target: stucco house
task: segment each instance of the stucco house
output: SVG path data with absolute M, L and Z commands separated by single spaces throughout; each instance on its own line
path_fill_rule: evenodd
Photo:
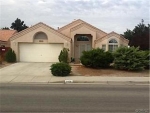
M 114 32 L 108 33 L 105 32 L 93 26 L 82 20 L 78 19 L 68 24 L 63 27 L 56 30 L 49 26 L 41 22 L 20 32 L 16 34 L 11 37 L 11 47 L 15 52 L 17 57 L 17 61 L 26 62 L 58 62 L 58 57 L 60 53 L 60 51 L 64 48 L 68 48 L 69 50 L 69 57 L 75 58 L 75 62 L 79 62 L 79 59 L 82 54 L 82 51 L 86 51 L 91 49 L 94 48 L 99 48 L 97 47 L 104 49 L 105 51 L 109 50 L 112 51 L 119 47 L 120 46 L 128 46 L 129 41 L 120 35 Z
M 5 54 L 10 48 L 10 38 L 16 33 L 18 32 L 15 30 L 0 30 L 0 55 L 2 58 L 3 59 L 4 59 Z
M 15 30 L 0 30 L 0 47 L 10 47 L 10 37 L 12 37 L 12 35 L 13 35 L 18 32 Z

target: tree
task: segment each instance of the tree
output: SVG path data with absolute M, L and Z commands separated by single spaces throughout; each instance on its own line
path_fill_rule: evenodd
M 131 30 L 127 29 L 127 31 L 123 33 L 125 34 L 123 36 L 130 41 L 132 38 L 133 36 L 133 32 Z M 130 44 L 130 43 L 129 41 L 129 46 Z
M 149 23 L 147 27 L 144 23 L 144 22 L 143 18 L 141 23 L 140 23 L 136 26 L 135 27 L 133 30 L 126 29 L 128 30 L 125 32 L 124 33 L 124 37 L 128 39 L 129 39 L 129 45 L 132 46 L 136 47 L 140 47 L 141 50 L 149 50 L 149 38 L 150 28 L 149 30 L 150 26 Z
M 9 30 L 9 28 L 7 27 L 4 27 L 0 29 L 4 30 Z
M 15 21 L 15 22 L 12 23 L 10 28 L 11 28 L 18 31 L 19 32 L 27 28 L 28 28 L 28 25 L 27 27 L 25 23 L 24 25 L 24 21 L 20 21 L 22 20 L 17 18 Z

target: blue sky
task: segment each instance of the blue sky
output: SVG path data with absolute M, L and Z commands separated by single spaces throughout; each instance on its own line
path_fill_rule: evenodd
M 12 22 L 14 22 L 16 18 L 19 18 L 24 21 L 26 25 L 30 26 L 35 24 L 39 22 L 43 22 L 48 25 L 56 29 L 58 28 L 56 27 L 61 27 L 71 22 L 75 19 L 81 19 L 108 33 L 112 31 L 114 31 L 121 34 L 126 31 L 127 28 L 132 30 L 137 24 L 141 22 L 141 19 L 144 19 L 144 23 L 147 24 L 150 22 L 150 9 L 149 0 L 0 0 L 0 28 L 5 27 L 10 27 Z

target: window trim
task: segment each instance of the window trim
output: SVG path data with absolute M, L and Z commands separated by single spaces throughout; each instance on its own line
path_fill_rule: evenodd
M 88 36 L 82 35 L 80 36 L 78 36 L 76 40 L 76 41 L 90 41 Z M 82 40 L 82 38 L 84 39 L 88 39 L 86 40 Z M 80 40 L 78 40 L 78 39 L 79 39 Z
M 108 51 L 115 51 L 116 50 L 116 46 L 115 48 L 116 45 L 118 49 L 119 45 L 119 44 L 117 40 L 113 38 L 109 40 L 108 43 Z M 109 49 L 111 48 L 109 48 L 112 44 L 112 50 Z M 114 42 L 109 42 L 112 41 Z
M 36 33 L 35 33 L 33 37 L 34 40 L 48 40 L 48 38 L 47 34 L 41 31 Z M 46 35 L 45 36 L 44 38 L 35 38 L 40 34 Z

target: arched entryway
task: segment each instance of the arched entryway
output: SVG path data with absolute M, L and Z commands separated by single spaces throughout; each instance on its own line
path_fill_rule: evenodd
M 78 63 L 80 62 L 80 56 L 81 56 L 83 51 L 86 51 L 91 50 L 92 46 L 92 35 L 90 34 L 76 34 L 74 37 L 74 53 L 75 57 L 74 55 L 75 59 L 75 62 Z

